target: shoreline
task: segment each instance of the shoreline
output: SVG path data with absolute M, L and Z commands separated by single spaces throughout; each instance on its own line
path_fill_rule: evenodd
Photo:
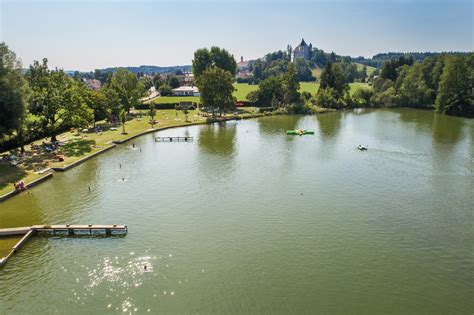
M 117 145 L 126 143 L 131 140 L 147 134 L 170 129 L 179 128 L 190 126 L 202 125 L 215 123 L 236 120 L 252 119 L 266 116 L 270 116 L 262 113 L 257 113 L 257 114 L 234 116 L 209 119 L 202 122 L 197 122 L 180 125 L 149 129 L 124 139 L 112 141 L 114 143 L 109 146 L 86 156 L 63 167 L 51 167 L 46 169 L 49 173 L 29 183 L 24 183 L 27 188 L 35 186 L 52 177 L 54 177 L 52 171 L 59 172 L 64 172 L 87 161 L 88 160 L 116 148 Z M 0 196 L 0 203 L 9 199 L 21 193 L 21 191 L 14 190 Z
M 43 182 L 52 177 L 53 177 L 52 169 L 51 168 L 46 172 L 50 172 L 45 175 L 29 183 L 25 183 L 25 187 L 28 188 L 34 187 L 35 186 Z M 13 190 L 1 196 L 0 197 L 0 202 L 2 202 L 12 197 L 21 193 L 23 191 Z

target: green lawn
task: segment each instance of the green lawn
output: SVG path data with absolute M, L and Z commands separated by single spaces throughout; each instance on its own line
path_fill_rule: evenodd
M 246 97 L 251 91 L 254 91 L 258 89 L 258 85 L 250 85 L 246 83 L 235 83 L 234 86 L 235 90 L 233 94 L 237 99 L 239 101 L 243 101 L 247 100 Z
M 237 99 L 239 101 L 246 101 L 246 98 L 249 93 L 258 89 L 258 85 L 250 85 L 246 83 L 235 83 L 234 86 L 235 90 L 233 94 Z M 200 97 L 194 96 L 166 96 L 162 97 L 158 97 L 153 101 L 158 104 L 169 103 L 178 103 L 182 101 L 190 101 L 198 103 L 200 102 Z M 315 82 L 300 82 L 300 93 L 305 91 L 313 94 L 317 93 L 319 87 L 319 83 Z M 364 87 L 368 87 L 368 84 L 362 83 L 350 83 L 351 90 L 350 91 L 352 95 L 356 88 L 364 86 Z M 370 67 L 367 68 L 368 73 L 376 68 Z M 370 71 L 369 68 L 373 68 Z

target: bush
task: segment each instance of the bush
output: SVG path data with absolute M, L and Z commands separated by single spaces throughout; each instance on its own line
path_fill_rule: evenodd
M 399 102 L 399 98 L 396 94 L 395 88 L 394 87 L 390 87 L 385 91 L 381 93 L 376 94 L 372 97 L 371 102 L 377 107 L 394 107 L 398 106 Z
M 159 91 L 160 95 L 163 96 L 167 96 L 172 94 L 172 90 L 171 86 L 167 85 L 168 84 L 164 84 L 160 86 Z
M 174 103 L 155 103 L 155 108 L 160 110 L 169 109 L 175 109 L 178 102 Z M 142 104 L 135 106 L 135 109 L 140 110 L 149 110 L 149 104 Z
M 373 107 L 372 100 L 373 95 L 374 97 L 374 93 L 372 89 L 362 88 L 358 88 L 354 93 L 352 97 L 354 107 Z

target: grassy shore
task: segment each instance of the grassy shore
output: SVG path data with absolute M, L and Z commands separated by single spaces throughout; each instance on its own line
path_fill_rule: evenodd
M 0 196 L 5 194 L 13 190 L 13 183 L 22 180 L 27 184 L 45 175 L 42 170 L 54 167 L 64 167 L 92 154 L 113 145 L 113 141 L 120 141 L 148 131 L 152 128 L 146 115 L 146 111 L 134 111 L 132 119 L 128 120 L 125 126 L 126 134 L 122 134 L 122 129 L 120 125 L 116 126 L 116 130 L 111 130 L 104 126 L 102 133 L 95 133 L 94 131 L 84 132 L 71 131 L 60 134 L 57 138 L 60 141 L 65 143 L 60 152 L 64 157 L 64 161 L 58 162 L 54 157 L 52 153 L 44 152 L 39 153 L 31 149 L 31 144 L 25 146 L 28 154 L 15 166 L 8 162 L 0 161 Z M 189 111 L 187 123 L 185 120 L 185 116 L 182 111 L 170 110 L 158 110 L 154 120 L 159 122 L 152 127 L 158 129 L 169 127 L 185 126 L 191 124 L 202 123 L 206 123 L 207 119 L 193 110 Z M 230 118 L 239 116 L 244 118 L 252 116 L 256 114 L 256 109 L 252 107 L 240 109 L 238 115 L 229 115 L 226 117 Z M 34 144 L 41 145 L 44 139 L 34 142 Z M 9 152 L 12 154 L 19 152 Z

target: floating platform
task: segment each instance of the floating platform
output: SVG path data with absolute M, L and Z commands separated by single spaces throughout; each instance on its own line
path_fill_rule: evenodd
M 190 142 L 194 140 L 194 137 L 156 137 L 155 140 L 155 142 Z
M 287 130 L 286 134 L 289 135 L 314 135 L 315 133 L 314 131 L 302 130 Z
M 128 229 L 126 225 L 33 225 L 35 226 L 28 227 L 8 228 L 0 229 L 0 237 L 5 236 L 24 235 L 21 239 L 12 249 L 7 256 L 0 258 L 0 267 L 6 264 L 9 259 L 35 234 L 42 235 L 85 236 L 93 236 L 100 235 L 104 236 L 123 235 L 128 234 Z

